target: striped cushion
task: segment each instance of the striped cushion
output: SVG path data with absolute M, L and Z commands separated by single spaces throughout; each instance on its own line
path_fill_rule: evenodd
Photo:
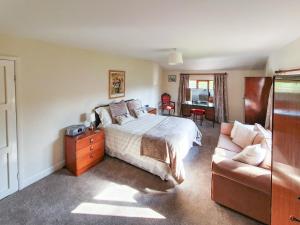
M 129 114 L 125 101 L 121 100 L 123 101 L 121 101 L 117 103 L 113 103 L 109 104 L 109 106 L 111 113 L 112 119 L 113 117 L 113 122 L 115 122 L 115 118 L 118 116 Z
M 137 99 L 138 100 L 132 100 L 128 102 L 127 101 L 127 105 L 129 112 L 132 116 L 136 116 L 135 112 L 134 111 L 138 109 L 142 108 L 142 103 L 141 101 Z

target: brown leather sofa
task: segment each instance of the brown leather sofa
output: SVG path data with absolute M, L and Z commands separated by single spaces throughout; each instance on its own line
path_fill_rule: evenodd
M 270 224 L 271 212 L 271 170 L 262 166 L 254 166 L 239 162 L 231 159 L 234 155 L 241 151 L 242 149 L 231 141 L 230 135 L 233 125 L 228 123 L 221 123 L 221 131 L 218 144 L 215 150 L 212 161 L 212 170 L 211 193 L 212 200 L 218 203 L 255 219 L 266 224 Z

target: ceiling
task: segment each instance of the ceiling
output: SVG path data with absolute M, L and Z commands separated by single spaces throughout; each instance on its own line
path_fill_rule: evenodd
M 164 68 L 175 69 L 201 70 L 222 69 L 258 69 L 264 67 L 268 55 L 274 50 L 300 37 L 300 31 L 299 27 L 300 21 L 300 0 L 294 0 L 167 0 L 43 0 L 0 0 L 0 33 L 37 39 L 84 48 L 98 50 L 123 55 L 150 60 L 160 63 Z M 184 54 L 184 65 L 174 66 L 167 66 L 167 55 L 170 48 L 176 48 Z

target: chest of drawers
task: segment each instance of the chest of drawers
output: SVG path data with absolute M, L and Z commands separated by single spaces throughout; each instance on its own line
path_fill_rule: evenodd
M 74 175 L 78 176 L 80 175 L 98 163 L 103 160 L 105 151 L 104 148 L 104 131 L 102 130 L 92 131 L 88 130 L 83 134 L 75 137 L 65 136 L 65 143 L 66 165 L 67 169 L 71 171 Z

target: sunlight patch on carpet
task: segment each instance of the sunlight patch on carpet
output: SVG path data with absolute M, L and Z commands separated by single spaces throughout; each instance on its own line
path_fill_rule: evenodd
M 135 195 L 139 193 L 139 191 L 128 186 L 111 183 L 111 184 L 108 185 L 101 193 L 94 197 L 95 200 L 117 201 L 128 202 L 133 203 L 137 203 L 137 202 L 134 198 Z
M 72 211 L 72 213 L 77 214 L 87 214 L 94 215 L 113 216 L 128 217 L 143 218 L 162 219 L 166 219 L 164 216 L 149 208 L 140 207 L 122 206 L 111 205 L 107 204 L 87 203 L 81 203 L 77 208 Z

